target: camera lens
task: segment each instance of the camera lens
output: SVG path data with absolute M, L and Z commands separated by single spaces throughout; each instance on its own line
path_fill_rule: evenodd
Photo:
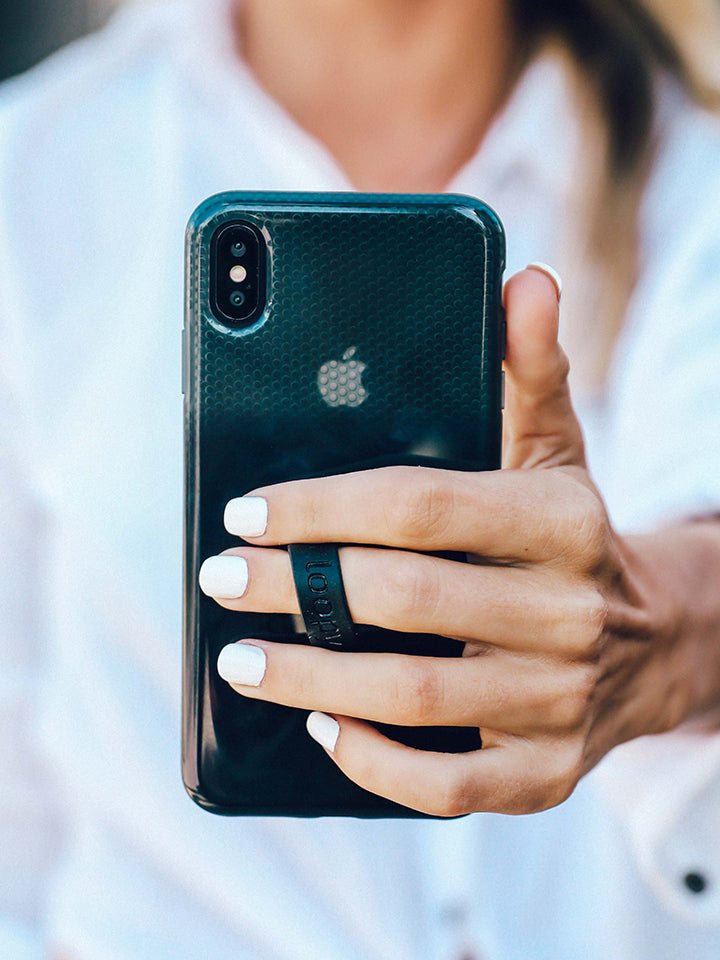
M 255 225 L 241 219 L 224 222 L 210 240 L 210 306 L 213 316 L 224 326 L 236 331 L 248 329 L 261 316 L 267 300 L 266 285 L 266 273 L 267 245 L 260 229 Z

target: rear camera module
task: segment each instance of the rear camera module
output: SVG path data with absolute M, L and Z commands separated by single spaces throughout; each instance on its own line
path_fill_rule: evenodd
M 266 300 L 266 265 L 267 253 L 265 241 L 258 227 L 251 223 L 240 221 L 231 221 L 222 225 L 212 239 L 210 249 L 210 304 L 213 315 L 225 326 L 243 328 L 251 325 L 262 315 Z

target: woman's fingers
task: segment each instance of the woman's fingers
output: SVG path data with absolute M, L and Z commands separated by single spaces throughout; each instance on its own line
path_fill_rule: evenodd
M 339 652 L 315 647 L 255 640 L 244 640 L 224 647 L 218 660 L 218 672 L 242 695 L 298 708 L 333 713 L 404 726 L 464 726 L 495 729 L 518 734 L 542 731 L 568 731 L 581 721 L 583 703 L 577 691 L 585 691 L 584 668 L 572 664 L 560 671 L 538 662 L 501 653 L 482 656 L 455 658 L 417 657 L 386 653 Z
M 369 725 L 348 717 L 336 716 L 337 730 L 323 720 L 309 719 L 309 730 L 325 739 L 334 748 L 327 752 L 348 778 L 369 791 L 421 812 L 442 817 L 452 817 L 479 811 L 519 814 L 537 812 L 558 804 L 568 797 L 577 782 L 577 760 L 574 746 L 546 748 L 543 744 L 516 737 L 495 737 L 492 745 L 475 752 L 460 754 L 444 754 L 416 750 L 390 740 Z
M 344 588 L 353 621 L 408 633 L 430 633 L 527 652 L 543 652 L 550 637 L 554 653 L 571 658 L 582 654 L 590 629 L 600 614 L 600 599 L 589 585 L 586 591 L 560 577 L 556 571 L 470 564 L 410 552 L 364 547 L 343 547 L 340 551 Z M 299 613 L 299 609 L 289 557 L 285 550 L 246 547 L 234 549 L 204 562 L 199 578 L 203 590 L 228 609 L 258 612 Z
M 379 544 L 413 550 L 448 550 L 472 553 L 503 560 L 527 562 L 576 557 L 569 549 L 594 495 L 583 481 L 569 471 L 499 471 L 476 473 L 416 467 L 386 467 L 352 474 L 282 483 L 230 501 L 225 511 L 228 532 L 262 545 L 313 542 Z
M 545 467 L 563 465 L 586 466 L 582 433 L 571 402 L 568 381 L 569 366 L 567 358 L 558 342 L 559 302 L 559 288 L 544 265 L 537 264 L 510 277 L 504 288 L 504 300 L 507 318 L 506 387 L 504 422 L 503 465 L 509 468 Z

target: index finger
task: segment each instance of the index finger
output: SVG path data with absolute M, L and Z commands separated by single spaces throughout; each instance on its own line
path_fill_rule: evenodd
M 569 472 L 560 469 L 544 471 L 511 470 L 476 473 L 420 467 L 392 466 L 338 476 L 288 482 L 262 488 L 227 503 L 224 521 L 228 532 L 264 545 L 310 542 L 382 544 L 399 548 L 425 551 L 444 550 L 474 553 L 504 561 L 541 561 L 558 556 L 589 499 L 589 490 Z M 258 525 L 258 515 L 264 517 L 264 528 Z

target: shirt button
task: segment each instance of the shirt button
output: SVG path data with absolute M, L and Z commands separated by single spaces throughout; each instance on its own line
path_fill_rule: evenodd
M 705 891 L 708 885 L 708 881 L 704 875 L 695 871 L 686 873 L 683 879 L 684 883 L 688 890 L 695 894 L 699 894 Z

